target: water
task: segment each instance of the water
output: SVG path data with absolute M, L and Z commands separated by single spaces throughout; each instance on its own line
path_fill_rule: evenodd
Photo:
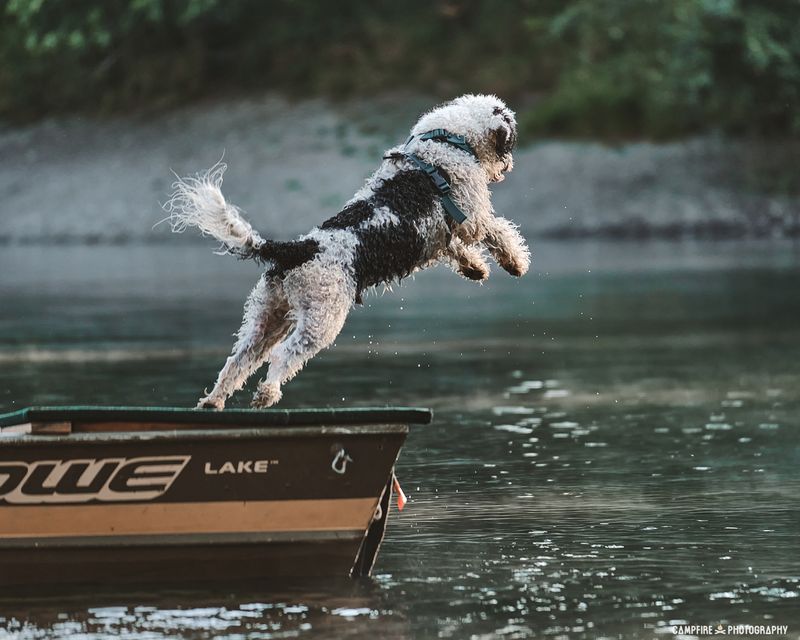
M 286 390 L 283 406 L 422 405 L 437 411 L 434 425 L 413 428 L 397 470 L 410 501 L 404 513 L 392 515 L 373 579 L 272 584 L 182 585 L 178 588 L 0 599 L 0 637 L 374 638 L 672 637 L 672 624 L 788 624 L 788 637 L 800 637 L 799 475 L 800 341 L 799 250 L 787 244 L 557 244 L 535 245 L 534 272 L 517 282 L 495 269 L 487 286 L 462 282 L 444 269 L 429 272 L 354 311 L 334 348 L 318 356 Z M 0 411 L 35 403 L 193 404 L 224 359 L 239 320 L 242 300 L 257 276 L 256 266 L 213 256 L 200 247 L 2 248 L 0 261 Z M 231 406 L 246 405 L 246 391 Z

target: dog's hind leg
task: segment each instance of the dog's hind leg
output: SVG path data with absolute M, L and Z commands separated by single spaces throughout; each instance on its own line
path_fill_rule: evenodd
M 295 323 L 293 331 L 273 349 L 269 357 L 269 368 L 266 378 L 260 382 L 252 402 L 253 407 L 268 407 L 278 402 L 282 396 L 281 386 L 291 379 L 302 369 L 306 362 L 321 350 L 330 346 L 341 331 L 353 302 L 354 294 L 352 286 L 339 281 L 323 285 L 321 290 L 299 289 L 302 293 L 300 299 L 292 301 L 292 313 Z
M 198 402 L 197 408 L 222 409 L 228 397 L 243 386 L 248 378 L 265 362 L 272 347 L 284 337 L 290 328 L 290 320 L 286 317 L 289 307 L 279 283 L 274 282 L 264 276 L 258 283 L 249 296 L 245 306 L 243 325 L 237 334 L 238 338 L 231 355 L 221 370 L 212 391 Z

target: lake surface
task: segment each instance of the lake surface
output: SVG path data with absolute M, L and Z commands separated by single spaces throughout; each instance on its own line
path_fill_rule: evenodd
M 610 244 L 588 243 L 534 244 L 534 268 L 518 282 L 494 268 L 489 284 L 477 287 L 442 269 L 429 271 L 354 310 L 335 347 L 321 354 L 286 388 L 282 406 L 421 405 L 436 410 L 434 425 L 413 428 L 398 464 L 398 476 L 410 500 L 402 514 L 393 513 L 373 578 L 280 584 L 183 585 L 179 588 L 0 599 L 0 638 L 312 638 L 379 637 L 388 638 L 673 637 L 673 624 L 788 625 L 788 637 L 800 638 L 800 247 L 784 244 Z M 0 412 L 34 404 L 78 403 L 191 406 L 215 377 L 238 327 L 243 298 L 258 276 L 258 267 L 177 242 L 171 247 L 0 247 Z M 246 406 L 253 384 L 228 406 Z

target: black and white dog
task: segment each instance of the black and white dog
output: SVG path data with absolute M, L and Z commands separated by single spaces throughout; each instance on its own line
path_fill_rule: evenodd
M 193 226 L 221 241 L 226 252 L 266 262 L 268 267 L 247 300 L 238 339 L 211 392 L 199 400 L 198 408 L 222 409 L 226 401 L 264 362 L 269 362 L 268 375 L 260 383 L 252 401 L 253 407 L 268 407 L 281 400 L 281 386 L 296 375 L 310 358 L 335 341 L 353 304 L 361 301 L 362 291 L 379 284 L 389 284 L 441 261 L 469 280 L 482 281 L 489 276 L 484 247 L 504 270 L 519 277 L 529 269 L 530 255 L 524 239 L 511 221 L 494 215 L 488 184 L 501 181 L 513 167 L 512 151 L 517 139 L 515 115 L 498 97 L 468 94 L 433 109 L 418 120 L 405 144 L 388 150 L 379 168 L 338 214 L 295 241 L 281 242 L 262 238 L 223 196 L 220 189 L 226 166 L 221 163 L 205 174 L 175 181 L 173 194 L 165 206 L 174 231 Z

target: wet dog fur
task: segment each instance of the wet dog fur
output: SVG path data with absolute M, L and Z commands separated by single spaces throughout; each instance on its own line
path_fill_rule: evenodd
M 254 407 L 268 407 L 281 400 L 281 387 L 298 373 L 308 360 L 335 341 L 353 304 L 359 303 L 363 292 L 379 284 L 389 285 L 433 264 L 444 263 L 466 279 L 481 282 L 490 276 L 485 251 L 511 276 L 525 275 L 530 263 L 529 251 L 515 224 L 493 213 L 489 183 L 501 181 L 513 167 L 512 151 L 517 137 L 515 114 L 496 96 L 466 95 L 439 106 L 422 116 L 410 131 L 415 136 L 439 128 L 464 137 L 478 157 L 441 141 L 416 139 L 388 150 L 381 165 L 339 213 L 294 241 L 283 242 L 262 238 L 224 197 L 220 189 L 226 165 L 220 163 L 205 174 L 176 180 L 173 193 L 165 206 L 174 231 L 182 231 L 191 225 L 221 241 L 224 252 L 264 262 L 268 267 L 245 302 L 243 322 L 231 354 L 220 372 L 213 389 L 199 400 L 197 407 L 219 409 L 264 363 L 269 363 L 267 375 L 259 384 L 252 401 Z M 451 198 L 469 218 L 460 225 L 448 216 L 429 177 L 401 154 L 404 150 L 439 168 L 452 186 Z

